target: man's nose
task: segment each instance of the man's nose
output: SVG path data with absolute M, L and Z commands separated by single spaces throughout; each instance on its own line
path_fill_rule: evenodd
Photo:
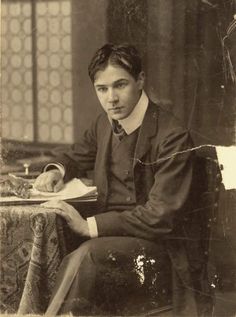
M 113 103 L 117 101 L 118 99 L 118 97 L 114 90 L 115 89 L 109 89 L 108 92 L 108 101 L 109 103 Z

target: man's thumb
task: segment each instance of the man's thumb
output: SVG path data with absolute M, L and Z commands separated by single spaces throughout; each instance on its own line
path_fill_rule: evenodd
M 60 191 L 64 186 L 64 183 L 62 179 L 60 179 L 54 186 L 53 191 L 56 192 Z

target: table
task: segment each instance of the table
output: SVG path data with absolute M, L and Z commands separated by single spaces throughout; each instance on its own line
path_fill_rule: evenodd
M 44 208 L 39 205 L 20 205 L 16 206 L 0 206 L 0 253 L 1 257 L 0 272 L 0 313 L 39 314 L 44 313 L 48 305 L 49 300 L 55 281 L 58 269 L 61 262 L 62 258 L 74 248 L 81 243 L 80 238 L 76 237 L 68 228 L 64 220 L 55 214 L 52 209 L 48 209 Z

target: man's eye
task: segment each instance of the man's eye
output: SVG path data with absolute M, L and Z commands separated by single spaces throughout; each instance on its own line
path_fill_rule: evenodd
M 116 85 L 116 88 L 121 89 L 125 87 L 126 85 L 126 83 L 120 83 Z
M 106 87 L 101 87 L 97 88 L 98 91 L 102 93 L 104 93 L 108 90 L 107 89 Z

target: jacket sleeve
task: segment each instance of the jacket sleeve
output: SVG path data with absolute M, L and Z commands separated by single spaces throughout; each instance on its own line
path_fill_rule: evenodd
M 166 136 L 160 144 L 156 153 L 156 159 L 150 164 L 153 164 L 154 182 L 149 194 L 148 199 L 144 205 L 138 205 L 131 210 L 126 210 L 122 212 L 111 211 L 102 213 L 95 216 L 97 224 L 99 236 L 133 236 L 150 240 L 154 240 L 158 237 L 171 233 L 174 227 L 176 217 L 180 217 L 189 194 L 192 180 L 192 151 L 184 151 L 190 148 L 192 144 L 187 132 L 182 130 L 173 131 L 167 136 Z
M 97 127 L 97 121 L 94 121 L 91 125 L 89 129 L 87 129 L 80 140 L 72 145 L 68 150 L 68 148 L 64 151 L 63 151 L 56 157 L 55 162 L 62 164 L 65 169 L 65 174 L 64 179 L 66 182 L 75 177 L 81 177 L 85 175 L 86 171 L 93 170 L 94 168 L 95 161 L 97 149 L 97 135 L 96 131 Z

